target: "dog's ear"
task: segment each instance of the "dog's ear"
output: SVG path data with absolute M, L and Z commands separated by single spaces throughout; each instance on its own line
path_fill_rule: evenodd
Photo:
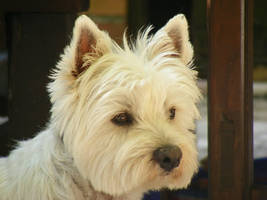
M 165 31 L 170 38 L 178 57 L 186 64 L 188 64 L 192 61 L 193 55 L 193 48 L 189 40 L 188 24 L 186 18 L 183 14 L 178 14 L 168 21 L 167 24 L 159 31 Z
M 193 57 L 193 48 L 189 40 L 188 24 L 186 18 L 183 14 L 179 14 L 177 15 L 168 21 L 164 28 L 168 35 L 172 40 L 175 48 L 178 53 L 178 55 L 185 64 L 186 64 L 190 63 Z
M 75 24 L 73 32 L 73 38 L 71 46 L 74 48 L 74 55 L 75 53 L 74 60 L 74 68 L 72 71 L 73 76 L 77 76 L 80 74 L 90 66 L 96 59 L 100 57 L 108 51 L 109 51 L 109 38 L 105 32 L 101 31 L 100 31 L 96 24 L 89 18 L 87 16 L 83 15 L 75 20 Z

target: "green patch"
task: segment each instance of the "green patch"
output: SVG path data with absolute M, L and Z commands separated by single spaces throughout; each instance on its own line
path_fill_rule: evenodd
M 267 94 L 262 94 L 264 95 L 255 95 L 253 96 L 255 100 L 256 99 L 262 99 L 267 100 Z
M 256 66 L 253 70 L 253 79 L 254 81 L 267 82 L 267 66 L 266 66 L 258 65 L 260 66 Z

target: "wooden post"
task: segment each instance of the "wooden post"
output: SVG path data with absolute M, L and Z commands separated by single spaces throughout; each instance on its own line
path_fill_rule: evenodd
M 209 111 L 209 200 L 249 200 L 251 197 L 251 191 L 253 180 L 253 137 L 252 133 L 253 129 L 252 93 L 252 31 L 252 22 L 253 18 L 252 11 L 252 6 L 253 0 L 215 0 L 208 0 L 209 47 L 210 62 L 209 69 L 209 95 L 208 99 Z

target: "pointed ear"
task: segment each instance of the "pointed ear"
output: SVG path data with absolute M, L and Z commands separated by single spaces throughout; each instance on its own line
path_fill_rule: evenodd
M 179 57 L 185 64 L 189 64 L 192 60 L 193 56 L 193 48 L 189 40 L 188 24 L 186 18 L 183 14 L 178 14 L 168 21 L 166 25 L 161 29 L 165 31 L 166 31 L 167 35 L 170 37 L 175 49 L 177 52 Z
M 75 65 L 73 70 L 72 71 L 73 76 L 77 77 L 80 74 L 89 67 L 90 67 L 93 62 L 107 52 L 109 48 L 109 37 L 104 32 L 100 31 L 96 24 L 89 18 L 87 16 L 83 15 L 79 17 L 76 19 L 75 24 L 73 31 L 72 49 L 73 47 L 75 55 L 74 58 L 75 59 L 74 64 Z

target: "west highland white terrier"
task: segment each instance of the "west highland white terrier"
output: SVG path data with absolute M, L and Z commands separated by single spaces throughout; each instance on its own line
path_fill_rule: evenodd
M 100 30 L 95 23 L 85 16 L 81 16 L 76 20 L 70 45 L 66 48 L 51 76 L 52 82 L 48 85 L 48 89 L 52 104 L 50 121 L 46 129 L 42 131 L 34 138 L 19 143 L 16 149 L 12 151 L 8 157 L 0 159 L 0 200 L 140 200 L 145 192 L 149 190 L 158 190 L 162 188 L 177 189 L 187 187 L 198 168 L 197 152 L 194 132 L 195 126 L 194 121 L 200 116 L 196 104 L 201 96 L 196 83 L 197 72 L 192 68 L 193 49 L 189 40 L 188 25 L 184 15 L 179 14 L 168 21 L 166 25 L 154 34 L 150 34 L 151 27 L 139 33 L 135 43 L 128 42 L 125 35 L 123 39 L 123 48 L 119 47 L 106 33 Z

